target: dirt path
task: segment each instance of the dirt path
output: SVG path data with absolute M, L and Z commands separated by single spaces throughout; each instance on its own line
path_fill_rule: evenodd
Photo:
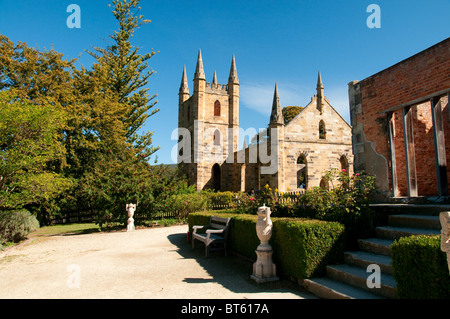
M 248 277 L 252 274 L 251 264 L 233 256 L 225 257 L 218 251 L 208 258 L 204 258 L 204 250 L 201 244 L 193 251 L 186 242 L 187 224 L 173 227 L 141 229 L 131 232 L 120 231 L 116 232 L 75 235 L 59 235 L 33 239 L 23 244 L 0 253 L 0 298 L 45 298 L 54 299 L 91 298 L 100 299 L 104 298 L 191 299 L 255 299 L 276 298 L 280 299 L 305 298 L 316 298 L 297 287 L 283 283 L 257 285 Z

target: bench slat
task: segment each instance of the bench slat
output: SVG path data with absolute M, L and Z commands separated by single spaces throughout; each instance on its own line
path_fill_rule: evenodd
M 227 225 L 223 225 L 214 223 L 211 223 L 210 226 L 211 228 L 218 229 L 223 229 L 227 228 Z
M 227 223 L 228 222 L 228 218 L 224 218 L 220 217 L 211 216 L 211 221 L 216 221 L 224 223 Z

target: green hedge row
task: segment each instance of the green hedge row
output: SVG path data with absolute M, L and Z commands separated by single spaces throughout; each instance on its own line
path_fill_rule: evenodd
M 399 298 L 410 299 L 446 299 L 450 298 L 450 278 L 446 255 L 440 248 L 440 235 L 436 236 L 431 236 L 420 235 L 416 236 L 404 237 L 395 241 L 391 247 L 392 257 L 392 264 L 394 273 L 394 277 L 397 283 L 397 293 Z
M 325 265 L 342 262 L 345 243 L 345 229 L 341 223 L 299 218 L 272 218 L 273 226 L 273 233 L 270 243 L 274 250 L 273 259 L 278 271 L 287 277 L 298 279 L 304 279 L 325 274 Z M 193 225 L 208 225 L 211 214 L 218 217 L 231 217 L 229 244 L 232 250 L 255 261 L 257 257 L 255 251 L 260 242 L 256 234 L 257 215 L 235 214 L 231 211 L 221 211 L 219 212 L 201 212 L 193 213 L 188 216 L 189 231 L 192 231 Z

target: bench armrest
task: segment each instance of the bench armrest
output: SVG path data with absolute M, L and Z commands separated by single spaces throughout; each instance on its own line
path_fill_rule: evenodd
M 222 233 L 225 231 L 222 229 L 217 230 L 215 229 L 210 229 L 206 230 L 206 233 Z
M 209 228 L 208 227 L 208 225 L 204 226 L 194 225 L 192 228 L 194 234 L 198 231 L 196 230 L 201 230 Z

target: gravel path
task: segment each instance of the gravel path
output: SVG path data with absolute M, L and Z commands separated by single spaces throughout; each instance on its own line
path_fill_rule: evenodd
M 99 299 L 131 298 L 136 299 L 262 299 L 270 298 L 283 299 L 314 299 L 314 296 L 303 291 L 298 287 L 284 281 L 270 284 L 257 284 L 249 278 L 252 272 L 252 264 L 234 256 L 224 257 L 222 252 L 213 252 L 209 258 L 204 258 L 204 248 L 200 242 L 193 251 L 186 242 L 187 225 L 169 227 L 141 229 L 131 232 L 122 231 L 75 235 L 59 235 L 42 238 L 33 238 L 22 244 L 0 253 L 0 298 L 33 299 L 47 298 L 70 299 L 78 298 Z

